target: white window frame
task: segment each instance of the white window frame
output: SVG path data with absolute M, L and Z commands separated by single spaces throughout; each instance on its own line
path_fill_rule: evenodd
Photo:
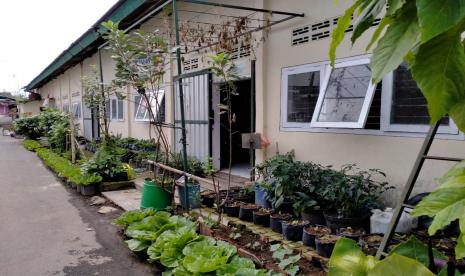
M 372 102 L 376 86 L 370 81 L 360 113 L 359 118 L 357 122 L 319 122 L 318 118 L 320 114 L 326 93 L 327 86 L 328 86 L 332 70 L 333 70 L 331 66 L 327 64 L 324 76 L 324 82 L 322 86 L 320 86 L 320 93 L 315 109 L 314 113 L 312 117 L 311 127 L 336 128 L 353 128 L 360 129 L 364 128 L 368 115 L 369 110 Z M 335 64 L 335 68 L 349 67 L 354 66 L 367 64 L 371 63 L 369 58 L 359 58 L 357 59 L 339 62 Z
M 110 109 L 110 113 L 109 111 L 111 121 L 124 121 L 124 102 L 123 103 L 123 107 L 121 111 L 121 118 L 118 117 L 120 111 L 119 108 L 119 101 L 123 101 L 124 100 L 121 100 L 116 97 L 112 97 L 111 99 L 110 97 L 110 105 L 109 103 Z M 116 101 L 116 114 L 115 112 L 116 117 L 113 117 L 113 101 Z
M 381 102 L 381 130 L 389 132 L 396 132 L 419 133 L 425 133 L 429 131 L 431 125 L 411 124 L 397 124 L 391 123 L 392 101 L 393 92 L 394 88 L 393 84 L 394 80 L 394 75 L 392 71 L 386 75 L 383 79 L 382 88 L 383 90 Z M 449 118 L 449 125 L 441 125 L 438 129 L 438 133 L 443 134 L 459 134 L 458 128 L 451 118 Z
M 311 63 L 313 64 L 308 64 L 290 67 L 282 69 L 281 76 L 282 77 L 281 82 L 281 128 L 310 128 L 311 122 L 288 122 L 288 96 L 289 98 L 288 84 L 289 76 L 292 75 L 304 73 L 320 72 L 320 91 L 323 82 L 325 70 L 325 63 Z
M 74 119 L 81 119 L 82 115 L 81 116 L 82 108 L 82 107 L 80 102 L 73 102 L 72 105 L 72 114 Z M 76 111 L 78 104 L 80 107 L 79 113 L 76 114 Z M 76 116 L 77 114 L 77 118 Z
M 139 103 L 137 103 L 136 111 L 134 116 L 134 120 L 137 122 L 149 122 L 150 118 L 148 108 L 145 112 L 143 118 L 138 118 L 139 109 L 141 105 L 145 100 L 143 96 L 141 94 L 140 97 Z M 145 92 L 148 93 L 151 105 L 153 110 L 156 104 L 155 97 L 153 96 L 154 92 L 149 91 Z M 162 108 L 161 104 L 165 96 L 165 91 L 163 90 L 159 90 L 157 94 L 158 98 L 159 96 L 158 102 L 160 106 Z M 156 110 L 156 115 L 158 115 L 159 111 L 160 110 Z M 136 99 L 137 95 L 133 98 Z

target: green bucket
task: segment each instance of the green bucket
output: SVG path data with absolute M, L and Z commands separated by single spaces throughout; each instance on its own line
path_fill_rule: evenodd
M 171 194 L 164 189 L 156 185 L 153 180 L 149 179 L 144 179 L 144 185 L 142 194 L 141 205 L 141 209 L 152 208 L 156 210 L 163 210 L 171 205 Z

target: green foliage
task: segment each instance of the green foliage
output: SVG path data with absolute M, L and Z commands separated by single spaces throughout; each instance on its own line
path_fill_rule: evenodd
M 117 157 L 112 150 L 113 148 L 106 147 L 102 147 L 97 151 L 93 157 L 85 162 L 82 166 L 82 171 L 89 174 L 97 174 L 101 176 L 105 180 L 111 180 L 123 173 L 127 173 L 127 168 L 124 167 L 123 164 Z
M 433 217 L 433 221 L 428 230 L 430 235 L 434 235 L 438 230 L 442 229 L 448 225 L 454 220 L 459 219 L 461 233 L 457 240 L 457 245 L 455 249 L 456 257 L 461 258 L 465 257 L 465 241 L 464 237 L 465 229 L 465 161 L 463 161 L 451 169 L 441 180 L 441 185 L 432 192 L 421 201 L 412 212 L 412 216 L 421 216 L 423 215 Z
M 34 140 L 29 140 L 27 139 L 22 142 L 24 143 L 22 143 L 25 148 L 30 151 L 35 151 L 40 148 L 42 148 L 42 146 L 39 142 Z
M 91 185 L 100 183 L 103 179 L 98 175 L 90 173 L 82 173 L 79 165 L 72 164 L 69 160 L 56 153 L 49 149 L 42 148 L 38 148 L 36 151 L 38 156 L 52 169 L 59 175 L 78 185 Z
M 39 125 L 39 117 L 37 116 L 33 116 L 35 117 L 30 117 L 18 119 L 14 121 L 13 125 L 14 129 L 17 134 L 26 136 L 29 139 L 35 140 L 36 139 L 42 135 L 42 133 L 41 129 Z
M 342 171 L 335 171 L 327 177 L 331 180 L 327 184 L 323 189 L 322 196 L 327 200 L 329 209 L 337 212 L 337 215 L 344 217 L 355 217 L 362 214 L 366 211 L 377 207 L 377 201 L 380 195 L 386 191 L 393 188 L 392 186 L 388 186 L 388 182 L 381 182 L 374 179 L 374 178 L 385 177 L 384 173 L 378 169 L 360 170 L 353 164 L 343 166 Z
M 278 261 L 279 263 L 278 265 L 280 269 L 281 269 L 291 276 L 297 275 L 298 271 L 299 271 L 299 267 L 297 264 L 301 257 L 299 254 L 293 255 L 292 256 L 293 251 L 289 249 L 285 248 L 280 244 L 275 244 L 270 246 L 270 251 L 274 252 L 273 253 L 272 257 Z
M 375 276 L 422 275 L 434 275 L 424 264 L 427 260 L 427 247 L 416 239 L 412 239 L 397 246 L 396 249 L 390 252 L 388 257 L 380 261 L 371 256 L 365 256 L 360 248 L 355 241 L 347 238 L 339 238 L 334 249 L 329 262 L 329 276 L 336 276 L 350 275 L 359 276 Z M 443 257 L 436 251 L 435 256 Z
M 256 275 L 263 276 L 267 275 L 265 270 L 256 270 L 254 263 L 250 260 L 241 258 L 236 255 L 236 247 L 223 241 L 217 241 L 210 237 L 203 236 L 196 233 L 197 225 L 187 218 L 178 216 L 171 216 L 168 212 L 149 210 L 140 211 L 132 211 L 126 212 L 114 221 L 114 224 L 125 227 L 125 234 L 129 239 L 125 242 L 132 251 L 142 251 L 147 250 L 150 262 L 158 261 L 169 270 L 164 272 L 163 275 L 226 275 L 231 276 L 236 275 L 241 276 Z
M 38 115 L 39 121 L 39 126 L 44 136 L 47 137 L 51 147 L 57 150 L 58 152 L 63 153 L 66 151 L 66 144 L 67 138 L 70 134 L 70 120 L 69 115 L 65 113 L 55 109 L 47 108 Z
M 428 266 L 429 262 L 428 247 L 413 236 L 409 240 L 394 247 L 388 254 L 396 254 L 411 258 L 416 260 L 426 266 Z M 437 250 L 433 249 L 433 255 L 435 259 L 446 260 L 446 256 Z
M 351 17 L 355 13 L 354 30 L 352 37 L 352 42 L 356 41 L 371 25 L 373 18 L 382 18 L 381 22 L 374 34 L 368 48 L 377 41 L 377 46 L 374 50 L 371 65 L 373 81 L 378 82 L 383 78 L 385 74 L 395 69 L 405 60 L 409 65 L 414 78 L 427 100 L 432 124 L 448 114 L 463 132 L 465 128 L 465 51 L 461 35 L 465 29 L 465 0 L 457 0 L 434 1 L 426 0 L 388 0 L 389 8 L 385 14 L 381 7 L 387 1 L 363 0 L 358 0 L 348 9 L 343 17 L 338 20 L 338 24 L 333 32 L 330 53 L 331 62 L 334 62 L 336 49 L 343 39 L 346 31 L 351 24 Z M 382 31 L 387 27 L 386 32 Z

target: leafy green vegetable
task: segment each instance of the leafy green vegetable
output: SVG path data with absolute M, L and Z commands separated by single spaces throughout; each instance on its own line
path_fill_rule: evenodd
M 187 270 L 192 273 L 203 273 L 212 272 L 217 270 L 224 266 L 233 255 L 236 254 L 236 247 L 223 241 L 216 241 L 212 238 L 208 237 L 201 241 L 190 243 L 183 249 L 183 253 L 185 256 L 182 263 Z
M 133 251 L 137 252 L 142 251 L 146 249 L 150 246 L 150 242 L 145 240 L 129 239 L 131 240 L 127 240 L 126 243 L 131 251 Z
M 182 252 L 185 246 L 191 242 L 198 240 L 201 237 L 196 233 L 196 229 L 193 227 L 185 226 L 175 230 L 170 230 L 162 233 L 158 238 L 155 243 L 150 246 L 148 250 L 149 260 L 151 261 L 160 260 L 161 264 L 167 267 L 177 267 L 183 256 Z
M 259 270 L 255 269 L 255 264 L 250 259 L 242 258 L 238 256 L 234 256 L 229 263 L 225 265 L 216 272 L 217 275 L 230 276 L 265 276 L 266 274 L 265 270 Z
M 155 215 L 158 212 L 153 209 L 149 208 L 148 209 L 142 210 L 136 210 L 128 211 L 124 213 L 119 217 L 113 221 L 113 224 L 116 225 L 124 227 L 128 227 L 132 223 L 140 221 L 146 217 Z

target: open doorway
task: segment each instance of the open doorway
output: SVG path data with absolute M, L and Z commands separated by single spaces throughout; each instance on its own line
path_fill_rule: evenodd
M 251 88 L 251 80 L 249 79 L 236 81 L 235 83 L 238 95 L 232 95 L 232 113 L 236 121 L 232 125 L 232 174 L 241 176 L 248 177 L 250 164 L 250 153 L 249 149 L 243 149 L 242 144 L 241 133 L 251 133 L 251 98 L 250 94 Z M 228 119 L 226 114 L 220 116 L 220 143 L 221 147 L 220 154 L 220 169 L 226 169 L 229 165 L 229 142 Z

